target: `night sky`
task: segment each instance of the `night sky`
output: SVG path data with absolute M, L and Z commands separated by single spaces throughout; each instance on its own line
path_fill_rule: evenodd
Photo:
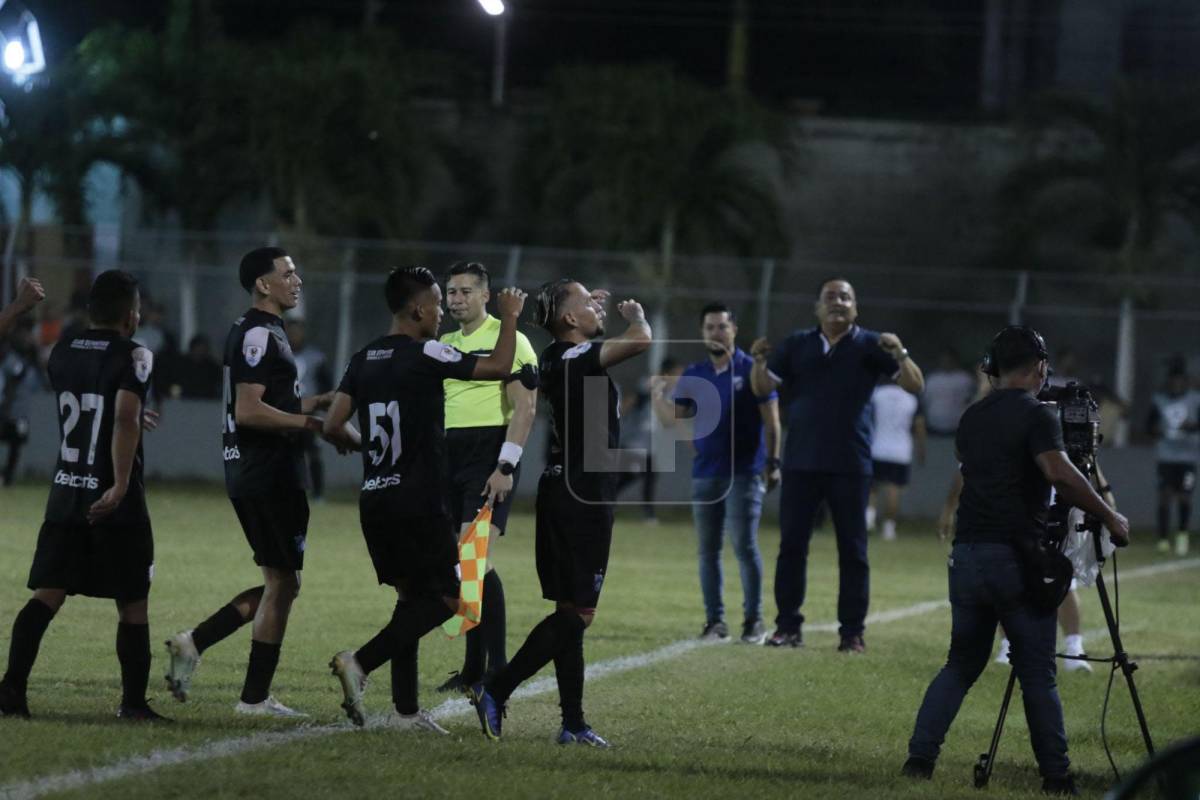
M 796 101 L 830 113 L 949 115 L 969 113 L 977 103 L 982 39 L 983 0 L 749 0 L 751 15 L 749 83 L 752 92 L 769 103 L 784 104 Z M 724 83 L 732 0 L 511 0 L 509 28 L 510 86 L 517 91 L 539 87 L 553 66 L 576 63 L 667 61 L 712 86 Z M 416 48 L 455 52 L 487 82 L 492 56 L 492 22 L 473 0 L 378 0 L 377 23 Z M 222 17 L 227 35 L 267 42 L 298 22 L 318 21 L 337 27 L 361 26 L 367 0 L 208 0 Z M 112 22 L 161 28 L 168 3 L 164 0 L 26 0 L 39 18 L 50 59 L 78 41 L 92 28 Z

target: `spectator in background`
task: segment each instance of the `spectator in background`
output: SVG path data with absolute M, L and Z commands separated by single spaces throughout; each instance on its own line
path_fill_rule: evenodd
M 635 391 L 622 392 L 620 400 L 622 427 L 622 470 L 619 475 L 617 485 L 618 495 L 629 485 L 640 480 L 642 485 L 643 521 L 652 524 L 658 523 L 654 506 L 655 475 L 652 462 L 652 438 L 653 415 L 651 408 L 651 390 L 648 379 L 640 379 Z M 637 451 L 645 452 L 643 458 Z
M 1158 482 L 1158 548 L 1160 552 L 1169 552 L 1171 547 L 1168 535 L 1171 501 L 1175 501 L 1178 517 L 1175 554 L 1182 557 L 1188 553 L 1191 500 L 1196 481 L 1196 466 L 1200 451 L 1200 393 L 1190 388 L 1185 362 L 1182 356 L 1176 356 L 1169 364 L 1166 391 L 1154 394 L 1148 425 L 1149 432 L 1157 441 L 1156 449 Z
M 21 451 L 28 438 L 29 420 L 33 398 L 38 392 L 48 387 L 38 363 L 37 348 L 31 319 L 26 318 L 20 321 L 9 338 L 7 351 L 0 355 L 0 441 L 7 445 L 7 456 L 1 478 L 4 486 L 11 485 L 15 479 Z
M 946 349 L 941 354 L 936 368 L 926 376 L 923 402 L 928 433 L 935 436 L 953 436 L 956 431 L 959 418 L 976 393 L 976 382 L 970 372 L 962 368 L 954 350 Z
M 210 341 L 205 334 L 197 333 L 189 342 L 187 352 L 172 364 L 169 395 L 174 398 L 195 399 L 220 399 L 222 395 L 222 367 L 212 354 Z
M 873 530 L 876 513 L 876 497 L 881 490 L 883 497 L 883 522 L 881 528 L 882 539 L 889 542 L 896 539 L 896 523 L 902 489 L 909 484 L 911 466 L 915 458 L 918 465 L 923 465 L 925 460 L 926 426 L 919 399 L 899 386 L 889 378 L 885 378 L 875 389 L 871 399 L 874 422 L 874 431 L 871 448 L 873 479 L 871 499 L 867 511 L 867 528 Z
M 305 320 L 301 317 L 294 317 L 287 321 L 287 332 L 296 365 L 300 396 L 312 396 L 321 395 L 332 390 L 332 378 L 325 354 L 307 341 Z M 306 430 L 301 435 L 311 482 L 313 500 L 319 502 L 323 499 L 324 479 L 324 469 L 318 437 L 315 432 Z
M 743 593 L 743 623 L 740 640 L 748 644 L 761 644 L 767 633 L 762 617 L 762 558 L 756 541 L 764 494 L 780 480 L 780 428 L 777 393 L 771 387 L 759 395 L 751 388 L 752 357 L 736 346 L 737 325 L 733 312 L 722 303 L 712 303 L 701 309 L 701 332 L 709 357 L 686 367 L 681 377 L 707 381 L 720 397 L 720 409 L 705 409 L 703 414 L 719 411 L 720 415 L 708 435 L 692 439 L 695 452 L 692 467 L 692 509 L 699 542 L 699 575 L 706 620 L 700 638 L 711 641 L 727 641 L 730 636 L 724 613 L 721 558 L 727 523 L 739 568 Z M 675 385 L 669 399 L 661 382 L 653 400 L 656 414 L 665 428 L 685 423 L 702 413 L 688 387 Z

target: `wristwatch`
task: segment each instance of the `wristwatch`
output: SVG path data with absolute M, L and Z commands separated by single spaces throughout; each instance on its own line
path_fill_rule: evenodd
M 498 461 L 497 470 L 504 476 L 510 476 L 516 471 L 516 466 L 506 461 Z
M 894 355 L 895 359 L 899 362 L 903 362 L 909 358 L 909 353 L 906 348 L 902 348 Z

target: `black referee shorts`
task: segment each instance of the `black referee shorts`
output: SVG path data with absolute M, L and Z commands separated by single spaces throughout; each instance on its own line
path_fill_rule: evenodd
M 887 483 L 902 487 L 908 486 L 910 478 L 911 465 L 895 462 L 872 460 L 873 483 Z
M 449 487 L 448 507 L 456 517 L 457 527 L 474 519 L 486 500 L 482 494 L 487 480 L 496 468 L 500 450 L 506 439 L 506 426 L 479 427 L 447 429 L 446 435 Z M 495 503 L 492 512 L 492 523 L 503 536 L 512 500 L 520 478 L 520 463 L 513 474 L 513 490 L 503 503 Z
M 457 533 L 450 518 L 443 514 L 405 517 L 364 508 L 360 506 L 360 521 L 364 537 L 379 583 L 401 588 L 415 596 L 426 595 L 457 597 L 459 593 Z
M 612 537 L 613 508 L 611 504 L 583 504 L 571 494 L 561 473 L 556 474 L 548 468 L 539 481 L 536 504 L 536 565 L 544 599 L 570 603 L 579 608 L 596 608 L 606 572 Z
M 309 513 L 308 498 L 302 489 L 230 498 L 247 541 L 254 552 L 254 561 L 258 566 L 299 572 L 303 569 Z
M 124 525 L 50 522 L 45 520 L 40 530 L 27 585 L 29 589 L 62 589 L 69 594 L 112 599 L 122 602 L 134 602 L 148 597 L 153 570 L 154 548 L 150 519 L 142 518 Z

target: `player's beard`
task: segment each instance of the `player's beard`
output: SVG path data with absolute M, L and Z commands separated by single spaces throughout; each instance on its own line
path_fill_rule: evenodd
M 605 327 L 603 321 L 598 321 L 592 338 L 603 337 L 605 334 Z

